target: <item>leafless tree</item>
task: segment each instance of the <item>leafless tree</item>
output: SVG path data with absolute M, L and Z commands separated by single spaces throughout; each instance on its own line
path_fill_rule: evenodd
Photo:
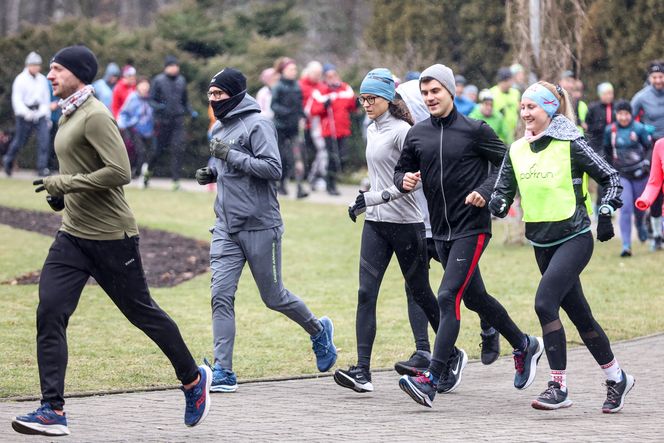
M 582 31 L 587 20 L 586 12 L 588 0 L 508 0 L 506 4 L 508 23 L 508 27 L 511 31 L 511 42 L 514 49 L 516 59 L 524 68 L 533 72 L 540 78 L 556 81 L 562 72 L 572 68 L 578 76 L 581 69 L 581 55 L 583 50 Z M 533 46 L 533 40 L 541 42 L 538 48 Z M 533 29 L 533 24 L 541 23 L 538 29 Z M 532 37 L 539 34 L 539 39 Z

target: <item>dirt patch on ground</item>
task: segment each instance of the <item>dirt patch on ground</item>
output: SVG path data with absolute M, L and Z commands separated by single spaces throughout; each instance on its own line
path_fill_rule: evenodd
M 144 227 L 140 227 L 140 249 L 147 280 L 151 287 L 168 287 L 177 285 L 207 271 L 209 266 L 209 243 L 181 236 L 173 233 Z M 35 232 L 49 236 L 54 236 L 62 224 L 60 214 L 11 208 L 0 206 L 0 223 L 19 229 Z M 40 271 L 34 271 L 3 283 L 16 284 L 38 284 Z

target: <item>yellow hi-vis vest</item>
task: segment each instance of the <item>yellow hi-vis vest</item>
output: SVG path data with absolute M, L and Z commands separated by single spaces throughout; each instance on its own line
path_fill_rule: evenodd
M 571 169 L 571 141 L 552 140 L 546 148 L 539 152 L 533 152 L 525 138 L 521 138 L 513 143 L 510 147 L 509 154 L 521 197 L 521 204 L 523 211 L 523 222 L 554 222 L 568 219 L 574 214 L 577 204 L 577 198 L 574 191 Z M 592 213 L 591 205 L 587 190 L 587 174 L 583 174 L 582 190 L 588 214 Z

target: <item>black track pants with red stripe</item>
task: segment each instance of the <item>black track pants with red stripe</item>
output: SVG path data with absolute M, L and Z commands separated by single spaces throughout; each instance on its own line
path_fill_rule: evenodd
M 459 333 L 460 325 L 460 305 L 462 298 L 467 308 L 476 312 L 484 320 L 490 324 L 502 335 L 507 339 L 514 348 L 521 348 L 523 341 L 524 335 L 512 320 L 502 305 L 486 291 L 478 265 L 479 260 L 490 239 L 489 234 L 479 234 L 450 241 L 443 241 L 435 240 L 437 251 L 445 271 L 438 293 L 438 300 L 440 311 L 440 323 L 436 336 L 430 369 L 432 373 L 439 376 L 445 372 L 445 365 L 452 353 Z

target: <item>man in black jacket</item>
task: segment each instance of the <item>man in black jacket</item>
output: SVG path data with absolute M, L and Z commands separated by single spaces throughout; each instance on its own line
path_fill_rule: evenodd
M 164 71 L 156 76 L 152 81 L 150 99 L 154 112 L 156 139 L 156 146 L 147 166 L 143 167 L 144 185 L 147 187 L 157 162 L 162 156 L 165 150 L 172 148 L 171 157 L 171 176 L 173 180 L 173 189 L 178 191 L 180 174 L 182 166 L 182 159 L 185 148 L 185 137 L 184 120 L 185 116 L 197 117 L 198 113 L 191 108 L 188 101 L 186 79 L 181 75 L 178 61 L 174 56 L 170 55 L 165 58 Z
M 403 192 L 409 192 L 421 181 L 429 209 L 434 241 L 445 272 L 439 291 L 440 322 L 429 371 L 418 377 L 403 376 L 399 386 L 418 403 L 430 407 L 436 392 L 450 392 L 458 386 L 467 357 L 464 351 L 454 348 L 460 326 L 460 304 L 462 297 L 467 307 L 476 312 L 513 345 L 516 371 L 514 383 L 518 389 L 524 389 L 534 381 L 537 361 L 544 350 L 540 338 L 525 335 L 514 323 L 500 303 L 487 293 L 477 265 L 491 235 L 490 214 L 486 206 L 491 194 L 496 176 L 488 173 L 490 163 L 499 168 L 506 151 L 505 146 L 486 123 L 465 117 L 455 109 L 453 102 L 455 90 L 454 74 L 447 66 L 436 64 L 423 71 L 420 77 L 420 90 L 431 115 L 430 119 L 418 123 L 408 133 L 401 156 L 395 168 L 394 184 Z

